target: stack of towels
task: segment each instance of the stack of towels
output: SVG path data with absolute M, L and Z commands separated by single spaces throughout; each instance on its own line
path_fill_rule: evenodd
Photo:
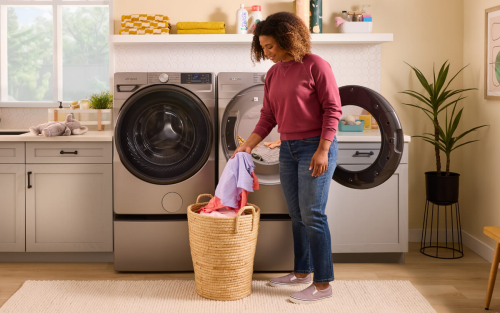
M 225 22 L 178 22 L 176 25 L 178 34 L 225 34 Z
M 121 28 L 119 32 L 120 35 L 168 35 L 171 27 L 169 17 L 165 15 L 149 14 L 135 14 L 133 15 L 122 15 L 121 22 Z

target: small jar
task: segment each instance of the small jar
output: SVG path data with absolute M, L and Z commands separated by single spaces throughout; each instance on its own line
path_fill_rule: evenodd
M 354 18 L 353 21 L 360 22 L 364 21 L 363 20 L 363 14 L 360 12 L 355 12 Z
M 353 22 L 354 20 L 354 18 L 355 12 L 350 11 L 350 12 L 347 13 L 347 21 L 349 22 Z
M 347 21 L 350 21 L 348 19 L 348 15 L 347 11 L 342 11 L 342 18 Z
M 80 106 L 81 111 L 82 110 L 86 110 L 90 109 L 90 104 L 89 100 L 85 97 L 79 102 Z M 88 121 L 89 119 L 89 113 L 81 113 L 80 115 L 80 119 L 83 121 Z

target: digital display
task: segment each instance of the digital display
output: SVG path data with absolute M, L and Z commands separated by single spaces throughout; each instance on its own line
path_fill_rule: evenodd
M 181 83 L 184 84 L 208 84 L 212 83 L 211 79 L 212 77 L 210 73 L 181 73 Z

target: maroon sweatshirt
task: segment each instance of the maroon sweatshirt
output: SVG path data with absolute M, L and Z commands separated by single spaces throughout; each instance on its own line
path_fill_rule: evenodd
M 309 54 L 303 57 L 303 63 L 293 61 L 276 63 L 268 70 L 265 81 L 263 106 L 260 118 L 253 132 L 265 138 L 277 124 L 281 140 L 296 140 L 318 136 L 333 142 L 342 112 L 338 87 L 333 73 L 330 64 L 317 55 Z

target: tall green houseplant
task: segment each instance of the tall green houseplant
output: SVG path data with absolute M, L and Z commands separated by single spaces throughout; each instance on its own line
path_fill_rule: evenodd
M 415 98 L 423 105 L 405 104 L 422 110 L 432 122 L 434 126 L 434 134 L 424 132 L 424 136 L 413 136 L 420 137 L 427 142 L 431 143 L 435 148 L 436 166 L 437 176 L 441 176 L 441 164 L 440 151 L 444 152 L 446 156 L 446 176 L 450 176 L 450 170 L 451 152 L 460 147 L 479 140 L 473 140 L 457 145 L 457 141 L 461 139 L 469 133 L 487 125 L 482 125 L 468 130 L 457 136 L 454 135 L 462 116 L 463 108 L 455 115 L 456 107 L 457 103 L 466 98 L 461 95 L 464 91 L 477 90 L 477 88 L 472 88 L 452 90 L 448 88 L 451 83 L 466 66 L 461 69 L 446 83 L 450 66 L 447 60 L 441 67 L 437 77 L 433 67 L 433 81 L 430 83 L 419 69 L 405 62 L 411 67 L 427 94 L 425 95 L 413 90 L 406 90 L 402 92 Z M 438 117 L 440 113 L 446 109 L 446 118 L 444 130 L 440 124 Z M 448 107 L 453 106 L 451 116 L 448 122 Z M 451 97 L 460 94 L 457 99 L 451 101 Z

